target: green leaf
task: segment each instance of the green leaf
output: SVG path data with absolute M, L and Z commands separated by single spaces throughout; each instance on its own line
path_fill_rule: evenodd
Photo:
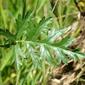
M 7 30 L 6 31 L 0 28 L 0 35 L 3 35 L 4 36 L 11 41 L 14 41 L 16 39 L 15 35 L 14 35 Z

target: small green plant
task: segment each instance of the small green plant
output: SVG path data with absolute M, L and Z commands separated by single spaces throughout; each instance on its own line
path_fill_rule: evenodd
M 23 1 L 18 0 L 14 2 L 11 2 L 14 0 L 9 0 L 9 2 L 11 6 L 6 9 L 3 9 L 3 6 L 1 6 L 2 11 L 0 11 L 1 12 L 0 14 L 4 14 L 3 12 L 7 11 L 9 10 L 12 15 L 11 21 L 14 20 L 10 25 L 10 30 L 7 25 L 8 21 L 4 21 L 4 17 L 2 16 L 0 16 L 2 22 L 4 22 L 4 24 L 0 23 L 0 41 L 1 39 L 0 48 L 0 84 L 3 85 L 11 85 L 9 84 L 16 85 L 36 85 L 40 84 L 42 85 L 46 85 L 47 82 L 49 78 L 50 73 L 52 68 L 57 66 L 61 64 L 61 62 L 65 63 L 66 64 L 70 58 L 71 59 L 77 60 L 81 58 L 84 58 L 85 55 L 80 53 L 81 52 L 75 51 L 75 52 L 68 49 L 68 46 L 72 43 L 74 39 L 70 36 L 66 36 L 61 39 L 60 38 L 65 35 L 65 33 L 69 31 L 69 29 L 68 28 L 58 29 L 54 28 L 53 25 L 53 18 L 48 16 L 49 17 L 44 17 L 44 16 L 38 20 L 36 20 L 36 16 L 40 16 L 38 15 L 38 11 L 42 8 L 43 4 L 39 6 L 39 10 L 38 8 L 37 13 L 36 15 L 36 10 L 28 9 L 26 4 L 26 0 L 21 0 Z M 39 0 L 35 0 L 36 4 L 38 1 Z M 42 2 L 45 3 L 45 0 Z M 21 4 L 20 6 L 19 8 L 19 4 Z M 7 19 L 9 17 L 8 15 Z M 14 4 L 17 3 L 16 5 Z M 15 10 L 16 9 L 18 10 Z

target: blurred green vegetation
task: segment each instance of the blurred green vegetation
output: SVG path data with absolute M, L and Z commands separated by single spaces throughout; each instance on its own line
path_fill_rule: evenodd
M 68 47 L 73 41 L 75 39 L 72 37 L 67 35 L 63 38 L 61 37 L 64 36 L 69 30 L 68 26 L 69 26 L 77 20 L 77 16 L 76 18 L 78 12 L 77 8 L 76 8 L 73 0 L 54 0 L 57 2 L 55 3 L 49 0 L 0 0 L 0 85 L 43 85 L 47 85 L 47 81 L 49 80 L 51 74 L 52 68 L 59 66 L 62 62 L 66 64 L 70 58 L 71 59 L 77 60 L 81 58 L 84 58 L 84 55 L 77 51 L 74 52 L 69 50 Z M 60 38 L 62 38 L 62 39 L 58 39 Z

